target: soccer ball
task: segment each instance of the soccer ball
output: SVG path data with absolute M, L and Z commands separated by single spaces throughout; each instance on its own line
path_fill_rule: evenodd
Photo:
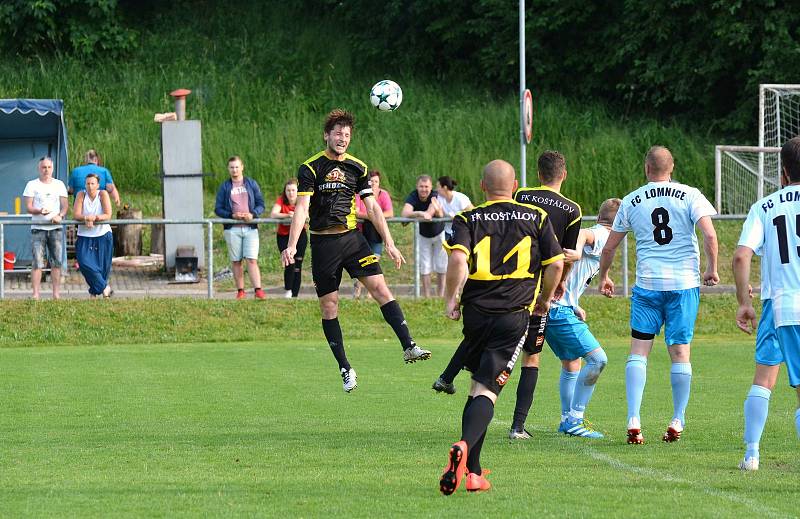
M 370 103 L 381 111 L 393 111 L 397 109 L 402 102 L 403 95 L 400 86 L 392 80 L 382 80 L 375 84 L 370 91 Z

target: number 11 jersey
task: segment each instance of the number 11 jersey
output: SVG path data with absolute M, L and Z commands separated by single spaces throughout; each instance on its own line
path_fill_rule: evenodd
M 633 231 L 636 242 L 636 285 L 645 289 L 657 291 L 683 290 L 700 286 L 700 258 L 695 226 L 700 218 L 716 214 L 715 209 L 698 189 L 676 182 L 664 181 L 648 183 L 624 197 L 612 227 L 612 231 L 623 232 Z
M 509 313 L 529 308 L 538 292 L 541 268 L 564 257 L 546 212 L 536 207 L 509 200 L 497 200 L 484 203 L 471 210 L 458 213 L 453 220 L 452 233 L 444 245 L 448 252 L 457 249 L 466 253 L 470 271 L 461 297 L 461 305 L 472 306 L 484 313 Z

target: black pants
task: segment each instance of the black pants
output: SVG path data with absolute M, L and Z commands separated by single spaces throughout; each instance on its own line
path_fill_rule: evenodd
M 301 283 L 301 275 L 302 263 L 307 246 L 308 241 L 306 232 L 304 230 L 298 238 L 295 257 L 295 263 L 284 268 L 284 290 L 291 290 L 293 298 L 298 296 Z M 289 235 L 277 235 L 277 243 L 278 247 L 281 252 L 287 248 L 289 239 Z

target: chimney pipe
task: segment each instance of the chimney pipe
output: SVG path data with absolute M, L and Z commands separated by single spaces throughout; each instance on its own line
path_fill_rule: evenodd
M 175 109 L 177 120 L 181 121 L 185 120 L 186 109 L 186 96 L 190 94 L 192 90 L 184 89 L 177 89 L 169 94 L 175 99 Z

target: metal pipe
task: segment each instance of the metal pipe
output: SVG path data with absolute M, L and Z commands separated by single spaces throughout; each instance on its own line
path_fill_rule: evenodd
M 520 136 L 520 187 L 527 187 L 526 170 L 526 143 L 525 128 L 526 124 L 525 120 L 524 95 L 526 84 L 525 68 L 526 64 L 525 39 L 525 0 L 519 0 L 519 74 L 520 82 L 519 86 Z
M 414 297 L 419 300 L 420 296 L 420 284 L 419 261 L 420 256 L 419 243 L 419 221 L 414 218 L 414 241 L 413 239 L 414 247 L 414 269 L 415 273 L 414 278 Z
M 0 256 L 3 260 L 2 272 L 0 272 L 0 299 L 4 299 L 5 295 L 5 259 L 4 236 L 4 224 L 0 221 Z
M 214 271 L 213 256 L 213 222 L 207 222 L 208 234 L 207 257 L 207 298 L 212 300 L 214 295 L 213 286 Z

